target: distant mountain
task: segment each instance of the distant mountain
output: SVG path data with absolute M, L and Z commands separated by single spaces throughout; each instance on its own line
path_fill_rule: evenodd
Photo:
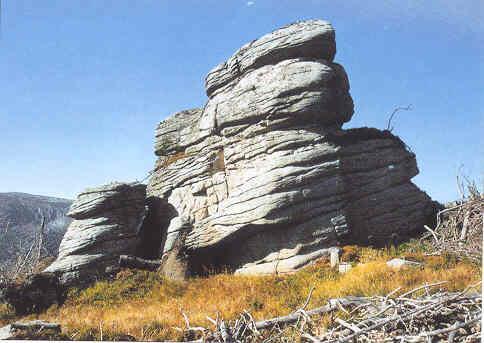
M 18 258 L 27 254 L 29 249 L 34 241 L 39 235 L 43 219 L 45 216 L 44 235 L 44 242 L 42 252 L 42 257 L 51 256 L 56 256 L 60 242 L 71 220 L 66 214 L 72 202 L 71 200 L 23 193 L 0 193 L 0 269 L 6 269 L 15 264 Z

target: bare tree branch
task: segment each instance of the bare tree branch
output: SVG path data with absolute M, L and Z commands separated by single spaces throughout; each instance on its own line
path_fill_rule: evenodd
M 41 225 L 39 230 L 38 247 L 37 256 L 35 261 L 34 262 L 34 266 L 38 264 L 40 262 L 42 251 L 43 242 L 44 238 L 45 222 L 46 219 L 44 215 L 42 214 L 41 213 L 42 217 Z
M 404 107 L 398 107 L 394 109 L 389 118 L 388 121 L 386 130 L 392 132 L 394 127 L 390 125 L 393 119 L 397 112 L 402 111 L 408 111 L 412 109 L 412 105 L 410 103 L 408 106 Z

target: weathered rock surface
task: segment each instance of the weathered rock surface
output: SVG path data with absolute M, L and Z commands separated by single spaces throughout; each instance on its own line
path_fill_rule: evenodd
M 139 243 L 139 231 L 145 215 L 145 206 L 146 186 L 138 183 L 113 183 L 96 188 L 88 189 L 79 195 L 72 205 L 67 215 L 75 220 L 70 225 L 60 245 L 58 258 L 45 271 L 53 272 L 60 276 L 60 281 L 64 285 L 87 283 L 98 278 L 103 278 L 109 270 L 118 265 L 119 256 L 123 254 L 134 254 Z
M 206 77 L 206 88 L 207 94 L 210 98 L 214 92 L 230 83 L 237 82 L 240 76 L 249 70 L 256 69 L 264 65 L 275 64 L 281 61 L 298 57 L 321 59 L 332 61 L 336 52 L 335 35 L 333 27 L 327 22 L 320 20 L 310 20 L 293 24 L 277 30 L 247 44 L 242 47 L 227 61 L 215 67 Z
M 344 130 L 340 127 L 353 116 L 353 102 L 349 93 L 349 83 L 344 68 L 332 61 L 336 50 L 334 30 L 329 23 L 313 20 L 287 26 L 244 46 L 225 62 L 213 69 L 206 78 L 206 88 L 209 98 L 204 108 L 182 111 L 161 122 L 156 131 L 155 153 L 160 157 L 146 191 L 151 202 L 150 212 L 172 220 L 152 221 L 144 230 L 161 230 L 163 258 L 170 261 L 162 267 L 168 276 L 174 267 L 178 276 L 188 273 L 199 273 L 211 268 L 227 267 L 239 273 L 262 273 L 289 272 L 304 266 L 330 252 L 329 248 L 344 242 L 382 244 L 405 238 L 421 228 L 433 210 L 432 200 L 410 181 L 418 172 L 415 156 L 400 139 L 389 132 L 368 128 Z
M 418 262 L 408 260 L 399 258 L 395 258 L 386 262 L 387 266 L 394 269 L 399 269 L 407 267 L 419 267 L 423 266 L 423 264 Z

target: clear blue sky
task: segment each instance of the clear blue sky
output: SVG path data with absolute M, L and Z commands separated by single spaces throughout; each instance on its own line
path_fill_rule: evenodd
M 457 198 L 456 175 L 462 163 L 465 174 L 481 183 L 483 178 L 484 90 L 484 5 L 484 1 L 415 1 L 316 1 L 253 0 L 155 1 L 127 0 L 39 1 L 3 0 L 0 46 L 0 191 L 18 191 L 72 198 L 85 187 L 98 185 L 109 181 L 142 179 L 153 166 L 155 158 L 153 151 L 154 129 L 159 121 L 176 111 L 203 105 L 206 100 L 203 84 L 204 75 L 214 66 L 228 57 L 241 45 L 281 26 L 297 20 L 316 18 L 328 20 L 336 27 L 338 53 L 335 60 L 344 65 L 349 75 L 355 110 L 354 118 L 346 127 L 369 126 L 384 128 L 393 107 L 412 104 L 414 110 L 400 113 L 395 119 L 395 130 L 416 153 L 421 174 L 413 180 L 436 200 L 445 201 Z

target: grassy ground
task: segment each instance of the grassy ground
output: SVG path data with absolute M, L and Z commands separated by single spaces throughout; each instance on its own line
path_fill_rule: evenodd
M 252 276 L 216 275 L 205 278 L 197 278 L 184 282 L 175 282 L 162 279 L 157 273 L 140 271 L 122 271 L 113 282 L 100 282 L 82 291 L 72 289 L 65 304 L 58 308 L 54 306 L 44 313 L 31 317 L 61 323 L 67 335 L 76 340 L 125 339 L 127 334 L 139 340 L 179 340 L 187 337 L 173 327 L 184 327 L 182 312 L 186 313 L 192 326 L 211 326 L 205 316 L 232 319 L 244 310 L 249 310 L 256 320 L 287 314 L 301 307 L 307 297 L 310 287 L 314 289 L 308 309 L 324 305 L 327 299 L 349 295 L 361 296 L 384 295 L 401 286 L 403 291 L 414 288 L 426 282 L 450 281 L 441 287 L 450 290 L 460 290 L 481 279 L 481 267 L 466 261 L 460 262 L 445 256 L 425 256 L 420 253 L 407 253 L 408 249 L 371 249 L 350 246 L 344 248 L 343 260 L 351 262 L 354 266 L 347 274 L 339 274 L 329 268 L 328 262 L 323 260 L 312 266 L 290 275 L 256 277 Z M 396 256 L 424 262 L 424 267 L 396 271 L 387 267 L 385 261 Z M 0 321 L 11 322 L 13 318 L 7 307 L 0 307 Z M 320 322 L 323 327 L 328 318 L 323 317 Z

